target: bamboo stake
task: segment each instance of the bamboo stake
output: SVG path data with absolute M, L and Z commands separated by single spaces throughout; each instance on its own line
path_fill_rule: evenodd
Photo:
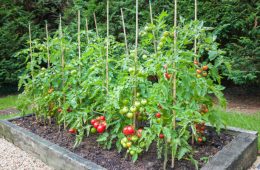
M 81 57 L 81 46 L 80 31 L 81 31 L 80 24 L 80 10 L 78 10 L 78 24 L 77 22 L 78 32 L 77 36 L 78 44 L 78 58 L 80 61 Z M 80 64 L 79 66 L 79 71 L 80 69 Z
M 31 29 L 31 25 L 29 22 L 29 45 L 30 51 L 31 65 L 31 69 L 32 83 L 32 88 L 34 88 L 34 69 L 33 67 L 34 63 L 33 58 L 32 43 L 32 38 Z M 35 96 L 33 93 L 33 106 L 34 104 Z M 36 113 L 35 115 L 36 116 L 36 120 L 38 123 L 38 118 Z
M 47 55 L 47 66 L 49 69 L 50 65 L 50 59 L 49 46 L 49 41 L 48 28 L 48 24 L 46 21 L 46 29 L 45 27 L 46 31 L 46 41 Z
M 195 35 L 194 44 L 194 51 L 195 57 L 194 58 L 194 62 L 198 59 L 196 58 L 197 50 L 197 39 Z M 197 21 L 197 0 L 193 0 L 195 1 L 195 12 L 194 13 L 195 17 L 195 21 Z
M 132 101 L 136 101 L 137 95 L 137 68 L 138 52 L 138 28 L 139 30 L 138 25 L 138 0 L 136 0 L 136 32 L 135 45 L 135 49 L 134 64 L 134 68 L 135 72 L 134 77 L 134 100 Z M 133 126 L 135 129 L 136 123 L 136 114 L 134 114 L 133 121 Z
M 174 0 L 174 55 L 176 59 L 177 53 L 177 0 Z M 173 69 L 175 69 L 174 74 L 173 72 L 173 77 L 172 81 L 173 87 L 172 93 L 173 97 L 173 105 L 177 104 L 176 103 L 176 77 L 177 73 L 175 61 L 173 61 Z M 175 131 L 176 127 L 176 112 L 177 111 L 173 110 L 173 128 Z M 172 152 L 172 156 L 171 167 L 174 168 L 175 160 L 175 156 L 173 150 Z
M 32 81 L 34 79 L 33 66 L 33 59 L 32 44 L 31 29 L 31 25 L 29 22 L 29 45 L 30 47 L 29 46 L 30 50 L 31 66 L 31 71 Z
M 108 96 L 109 91 L 108 86 L 109 88 L 109 75 L 108 60 L 108 56 L 109 50 L 108 52 L 109 44 L 109 0 L 107 0 L 107 36 L 106 51 L 106 91 Z
M 125 26 L 124 17 L 123 10 L 121 7 L 121 12 L 122 22 L 124 35 L 125 45 L 127 57 L 129 54 L 128 47 L 127 38 Z
M 62 40 L 63 38 L 62 27 L 61 14 L 60 16 L 60 20 L 59 25 L 60 29 L 59 27 L 60 31 L 59 29 L 60 38 L 60 42 L 61 54 L 61 62 L 62 78 L 62 83 L 63 99 L 63 104 L 65 101 L 65 95 L 63 90 L 65 82 L 64 79 L 64 65 L 65 67 L 64 55 L 63 40 Z M 64 118 L 64 129 L 66 129 L 66 123 Z M 66 112 L 64 112 L 64 116 L 66 117 Z M 60 130 L 60 125 L 59 128 Z
M 89 43 L 89 37 L 88 30 L 89 32 L 88 25 L 88 19 L 86 17 L 86 29 L 87 41 L 88 45 Z
M 151 23 L 153 26 L 153 17 L 152 8 L 151 1 L 149 0 L 150 17 Z M 152 33 L 154 37 L 153 39 L 154 47 L 154 52 L 157 53 L 157 50 L 156 45 L 157 47 L 156 43 L 156 39 L 154 30 L 152 30 Z
M 96 31 L 97 36 L 99 36 L 97 22 L 95 12 L 93 13 L 95 25 Z

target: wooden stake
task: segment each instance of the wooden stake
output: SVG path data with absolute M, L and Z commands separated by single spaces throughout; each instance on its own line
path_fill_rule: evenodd
M 138 28 L 139 30 L 138 25 L 138 0 L 136 0 L 136 32 L 135 45 L 135 49 L 134 64 L 135 73 L 134 76 L 134 100 L 132 101 L 136 101 L 137 95 L 137 68 L 138 52 L 138 33 L 139 31 Z M 135 129 L 136 123 L 136 114 L 134 114 L 133 121 L 133 126 Z
M 33 65 L 33 58 L 32 45 L 31 30 L 31 25 L 29 22 L 29 45 L 30 47 L 29 46 L 30 50 L 31 66 L 31 71 L 32 81 L 34 77 L 34 75 L 33 71 L 34 73 Z
M 64 65 L 65 67 L 64 55 L 63 40 L 62 25 L 61 16 L 60 14 L 59 30 L 60 40 L 61 56 L 61 63 L 62 79 L 62 83 L 63 99 L 63 103 L 65 103 L 65 95 L 63 89 L 65 84 L 64 77 Z M 64 118 L 64 129 L 66 129 L 66 123 Z M 66 112 L 64 112 L 64 116 L 66 117 Z M 60 126 L 59 124 L 59 128 L 60 130 Z
M 194 43 L 194 51 L 195 57 L 194 58 L 194 62 L 197 61 L 196 55 L 197 53 L 197 39 L 195 36 Z M 197 0 L 195 0 L 195 14 L 194 12 L 195 17 L 195 21 L 197 21 Z
M 78 47 L 78 58 L 80 61 L 81 57 L 81 41 L 80 36 L 81 32 L 80 34 L 81 31 L 80 24 L 81 26 L 80 21 L 81 21 L 80 18 L 80 10 L 78 10 L 78 19 L 77 26 L 78 28 L 77 33 Z M 79 66 L 79 71 L 80 69 L 80 64 Z
M 93 13 L 95 25 L 96 31 L 97 36 L 99 36 L 97 22 L 95 12 Z
M 109 53 L 108 55 L 109 51 L 108 52 L 109 44 L 109 0 L 107 0 L 107 36 L 106 51 L 106 91 L 108 96 L 109 90 L 109 74 L 108 61 L 108 57 Z
M 86 30 L 87 42 L 89 45 L 89 37 L 88 30 L 89 32 L 88 25 L 88 19 L 86 17 Z
M 125 26 L 124 17 L 123 10 L 121 7 L 121 12 L 122 22 L 124 35 L 125 45 L 127 57 L 129 54 L 128 47 L 127 38 Z
M 176 59 L 177 53 L 177 0 L 174 0 L 174 56 Z M 174 70 L 172 82 L 173 86 L 171 87 L 173 87 L 172 91 L 173 95 L 172 93 L 173 99 L 173 105 L 177 104 L 176 103 L 176 79 L 177 71 L 175 62 L 175 58 L 173 61 L 173 68 Z M 175 131 L 176 127 L 176 112 L 177 111 L 173 110 L 173 128 Z M 173 150 L 172 152 L 172 156 L 171 167 L 174 168 L 175 164 L 175 156 Z
M 153 26 L 153 17 L 152 8 L 151 1 L 149 0 L 150 17 L 151 23 Z M 157 47 L 156 43 L 156 39 L 154 30 L 152 30 L 152 33 L 154 37 L 153 39 L 154 47 L 154 52 L 157 53 L 157 48 L 155 47 Z
M 46 41 L 47 55 L 47 66 L 49 69 L 50 65 L 50 59 L 49 46 L 49 41 L 48 28 L 48 24 L 46 21 L 46 29 L 45 27 L 46 31 Z

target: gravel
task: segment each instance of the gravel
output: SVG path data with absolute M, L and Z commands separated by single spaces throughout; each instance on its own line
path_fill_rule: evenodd
M 255 162 L 249 170 L 260 170 L 260 156 L 258 156 L 256 161 Z
M 49 167 L 40 160 L 35 158 L 31 155 L 22 150 L 11 143 L 2 138 L 0 138 L 0 169 L 3 170 L 52 170 L 54 169 Z

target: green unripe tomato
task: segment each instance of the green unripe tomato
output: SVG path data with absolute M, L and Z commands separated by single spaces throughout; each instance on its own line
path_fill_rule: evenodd
M 131 119 L 132 117 L 133 119 L 134 114 L 132 112 L 128 112 L 126 115 L 127 117 Z
M 148 57 L 147 56 L 147 55 L 144 54 L 142 57 L 145 61 Z
M 156 121 L 157 123 L 161 123 L 161 118 L 157 118 Z
M 77 70 L 73 70 L 69 73 L 71 73 L 71 75 L 75 75 L 77 72 Z
M 157 45 L 161 48 L 162 48 L 164 44 L 162 43 L 164 42 L 161 42 Z
M 126 99 L 124 99 L 123 102 L 124 105 L 128 104 L 129 101 Z
M 145 143 L 144 142 L 140 142 L 140 145 L 138 145 L 142 148 L 145 147 Z
M 166 30 L 163 34 L 164 37 L 166 37 L 170 35 L 171 34 L 167 31 Z
M 132 67 L 131 66 L 128 70 L 131 75 L 133 75 L 135 73 L 135 69 Z
M 140 93 L 137 93 L 136 96 L 139 97 L 140 97 Z
M 136 108 L 139 108 L 141 105 L 142 104 L 138 101 L 134 101 L 136 102 L 134 104 Z
M 127 144 L 125 143 L 124 143 L 121 145 L 125 148 L 127 148 Z
M 134 156 L 133 155 L 137 153 L 133 150 L 131 150 L 130 153 L 130 155 Z
M 124 137 L 124 139 L 123 137 L 121 141 L 124 143 L 128 142 L 128 141 L 127 137 Z
M 128 112 L 128 108 L 126 106 L 125 107 L 124 106 L 122 110 L 123 114 L 124 114 Z
M 131 137 L 131 140 L 134 142 L 136 142 L 138 139 L 139 138 L 135 135 Z
M 147 116 L 143 116 L 143 120 L 145 121 L 148 120 Z
M 159 44 L 162 42 L 165 42 L 166 41 L 166 37 L 162 36 L 164 37 L 161 37 L 160 41 L 161 41 Z
M 141 102 L 142 105 L 146 105 L 147 104 L 147 100 L 146 99 L 142 99 Z
M 90 131 L 92 132 L 90 133 L 96 133 L 97 132 L 96 128 L 92 127 Z
M 145 108 L 141 107 L 140 106 L 139 110 L 141 113 L 145 111 Z
M 143 117 L 139 115 L 137 118 L 138 121 L 142 121 L 143 119 Z
M 132 111 L 134 114 L 137 110 L 137 108 L 133 106 L 130 108 L 131 113 Z

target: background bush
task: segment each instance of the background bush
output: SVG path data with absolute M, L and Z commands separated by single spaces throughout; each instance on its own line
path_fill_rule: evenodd
M 106 5 L 105 0 L 101 1 L 93 0 L 76 0 L 72 1 L 68 0 L 37 0 L 31 1 L 27 0 L 21 1 L 15 0 L 11 2 L 8 0 L 1 0 L 0 5 L 0 86 L 5 87 L 7 85 L 16 85 L 20 74 L 23 70 L 26 61 L 22 58 L 16 58 L 14 54 L 18 51 L 28 46 L 28 22 L 32 22 L 33 38 L 41 38 L 45 35 L 44 30 L 45 21 L 48 21 L 50 30 L 57 30 L 59 14 L 61 13 L 63 17 L 63 23 L 70 26 L 70 31 L 76 30 L 76 13 L 79 8 L 82 12 L 82 29 L 85 29 L 85 16 L 89 21 L 89 28 L 94 29 L 93 11 L 97 16 L 99 32 L 104 35 L 106 28 L 106 15 L 105 11 Z M 198 20 L 205 20 L 205 25 L 213 28 L 218 37 L 217 41 L 226 52 L 226 60 L 230 61 L 233 70 L 229 73 L 225 70 L 221 70 L 226 76 L 236 84 L 251 84 L 255 83 L 259 84 L 260 53 L 259 34 L 260 36 L 259 21 L 260 2 L 256 0 L 206 0 L 199 1 L 198 10 Z M 129 42 L 133 42 L 135 34 L 135 3 L 131 0 L 127 0 L 123 1 L 113 0 L 111 4 L 110 32 L 123 42 L 123 32 L 121 24 L 120 8 L 124 8 L 128 38 Z M 173 5 L 171 1 L 153 1 L 154 16 L 165 10 L 169 12 L 168 20 L 173 20 Z M 179 1 L 179 14 L 185 18 L 189 19 L 193 19 L 194 11 L 193 1 L 189 0 Z M 149 0 L 140 0 L 140 26 L 150 21 L 149 12 Z

